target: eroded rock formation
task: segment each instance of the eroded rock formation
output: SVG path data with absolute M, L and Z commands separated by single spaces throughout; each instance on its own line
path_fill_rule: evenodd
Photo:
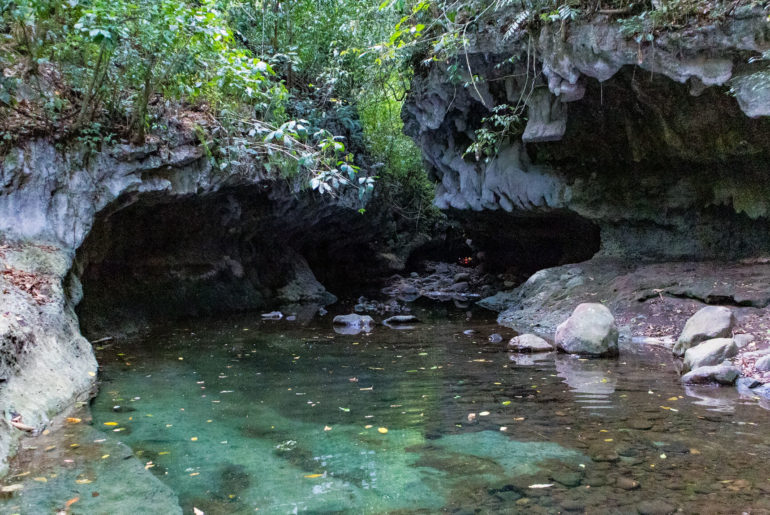
M 570 23 L 563 34 L 556 25 L 545 25 L 537 37 L 504 40 L 506 19 L 482 30 L 467 46 L 468 66 L 464 56 L 457 65 L 464 77 L 453 82 L 445 62 L 435 62 L 417 72 L 404 113 L 406 130 L 422 148 L 433 177 L 439 182 L 435 201 L 440 208 L 477 211 L 504 210 L 523 217 L 562 213 L 595 223 L 601 228 L 601 255 L 661 259 L 744 257 L 770 251 L 767 170 L 770 153 L 770 110 L 767 62 L 748 59 L 770 48 L 770 34 L 765 11 L 746 9 L 722 24 L 655 36 L 653 42 L 639 44 L 623 35 L 619 24 L 601 15 L 584 23 Z M 463 155 L 476 137 L 475 132 L 496 105 L 525 103 L 527 122 L 522 134 L 503 141 L 498 154 L 487 161 Z M 483 80 L 471 82 L 471 73 Z

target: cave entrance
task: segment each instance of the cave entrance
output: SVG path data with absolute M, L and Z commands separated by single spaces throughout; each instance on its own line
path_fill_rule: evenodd
M 599 251 L 601 242 L 599 226 L 590 221 L 571 212 L 559 211 L 543 214 L 527 214 L 492 211 L 477 212 L 453 210 L 448 212 L 452 223 L 442 238 L 435 238 L 415 251 L 410 258 L 408 265 L 410 269 L 417 268 L 426 260 L 462 263 L 470 257 L 470 266 L 481 265 L 485 272 L 510 276 L 518 281 L 523 280 L 536 271 L 549 267 L 588 260 Z

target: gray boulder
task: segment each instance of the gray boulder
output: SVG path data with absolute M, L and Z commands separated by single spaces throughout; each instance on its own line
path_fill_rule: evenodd
M 747 346 L 751 343 L 755 341 L 756 339 L 753 334 L 735 334 L 733 337 L 734 340 L 739 349 L 741 349 Z
M 681 356 L 690 348 L 700 343 L 711 339 L 728 337 L 732 336 L 732 330 L 735 323 L 735 318 L 731 310 L 725 307 L 719 306 L 708 306 L 703 308 L 696 313 L 687 321 L 683 330 L 673 350 L 676 355 Z
M 770 354 L 760 357 L 755 363 L 755 370 L 761 372 L 766 372 L 770 371 Z
M 570 317 L 557 327 L 555 338 L 556 347 L 564 352 L 589 356 L 612 356 L 618 354 L 618 330 L 613 316 L 609 309 L 602 304 L 594 303 L 585 303 L 577 306 Z
M 554 350 L 553 346 L 545 340 L 533 334 L 525 334 L 514 337 L 508 342 L 508 350 L 521 353 L 530 353 L 549 352 Z
M 718 338 L 708 340 L 688 349 L 685 353 L 684 360 L 684 366 L 685 370 L 693 370 L 705 366 L 711 366 L 719 364 L 725 360 L 733 357 L 737 354 L 738 350 L 737 346 L 731 338 Z
M 740 369 L 732 365 L 723 363 L 718 365 L 710 366 L 703 366 L 693 370 L 682 376 L 682 382 L 689 384 L 702 384 L 717 383 L 727 385 L 733 385 L 740 374 Z
M 374 324 L 374 320 L 368 315 L 349 314 L 345 315 L 339 315 L 334 317 L 333 322 L 334 325 L 357 328 L 370 327 Z

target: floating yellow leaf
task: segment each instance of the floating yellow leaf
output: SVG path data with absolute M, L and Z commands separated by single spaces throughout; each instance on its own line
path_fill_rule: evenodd
M 43 477 L 36 477 L 32 480 L 39 482 L 43 482 L 43 483 L 47 482 L 47 478 Z
M 694 448 L 692 448 L 689 450 L 690 454 L 697 455 L 701 454 L 701 453 L 698 449 Z
M 669 401 L 676 401 L 680 399 L 676 396 L 673 396 L 667 399 Z
M 197 441 L 198 439 L 198 437 L 191 437 L 191 441 Z
M 306 478 L 316 478 L 321 477 L 324 475 L 322 474 L 311 474 L 303 476 Z
M 378 430 L 378 432 L 384 434 L 388 433 L 388 429 L 385 427 L 379 427 Z
M 609 439 L 604 439 L 605 442 L 611 442 L 614 440 L 611 438 L 607 438 Z
M 106 454 L 102 456 L 101 459 L 105 459 L 109 457 L 110 455 L 108 454 Z
M 193 477 L 196 476 L 197 476 L 201 473 L 197 472 L 193 472 L 195 473 L 190 473 L 189 476 Z
M 502 405 L 507 406 L 511 404 L 511 402 L 509 399 L 508 401 L 504 401 L 503 400 Z
M 166 455 L 170 454 L 170 451 L 162 451 L 157 454 L 159 455 Z
M 365 429 L 369 429 L 373 427 L 371 424 L 367 424 L 369 425 L 365 425 Z
M 481 416 L 487 416 L 491 413 L 487 411 L 483 411 L 478 414 Z
M 105 422 L 104 425 L 107 426 L 117 426 L 118 424 L 118 422 L 115 422 L 111 421 L 109 422 Z
M 94 377 L 96 376 L 96 373 L 92 371 L 89 371 L 88 374 L 89 376 Z
M 80 500 L 80 497 L 78 496 L 75 497 L 70 499 L 65 503 L 65 508 L 68 508 L 72 506 L 72 505 Z
M 332 427 L 327 425 L 325 426 L 324 427 L 324 431 L 331 431 L 332 429 Z
M 73 423 L 74 424 L 79 423 L 82 421 L 81 418 L 71 417 L 69 417 L 65 420 L 69 423 Z
M 83 479 L 77 479 L 75 482 L 78 484 L 88 484 L 92 483 L 92 480 L 85 478 L 81 478 Z

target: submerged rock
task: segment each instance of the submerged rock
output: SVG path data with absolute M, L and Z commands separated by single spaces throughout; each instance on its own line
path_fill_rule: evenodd
M 734 384 L 740 374 L 740 370 L 735 366 L 727 364 L 721 364 L 714 366 L 703 366 L 693 370 L 682 376 L 682 382 L 689 384 L 700 384 L 717 383 L 726 385 L 730 385 Z
M 383 324 L 387 326 L 392 325 L 403 325 L 410 324 L 419 323 L 420 321 L 416 316 L 412 315 L 395 315 L 384 320 Z
M 737 354 L 738 350 L 737 346 L 731 338 L 715 338 L 704 342 L 688 349 L 685 354 L 684 361 L 685 370 L 693 370 L 705 366 L 711 366 L 719 364 L 725 360 L 733 357 Z
M 508 342 L 508 349 L 511 351 L 523 353 L 530 353 L 549 352 L 554 350 L 553 346 L 545 340 L 533 334 L 525 334 L 514 337 Z
M 735 323 L 735 317 L 730 309 L 722 306 L 708 306 L 703 308 L 696 313 L 687 321 L 681 334 L 673 350 L 676 355 L 682 356 L 690 348 L 700 343 L 711 339 L 728 337 L 732 336 L 732 330 Z
M 596 303 L 585 303 L 579 305 L 568 319 L 557 327 L 555 338 L 556 347 L 564 352 L 589 356 L 610 356 L 618 354 L 618 330 L 612 313 L 604 305 Z

